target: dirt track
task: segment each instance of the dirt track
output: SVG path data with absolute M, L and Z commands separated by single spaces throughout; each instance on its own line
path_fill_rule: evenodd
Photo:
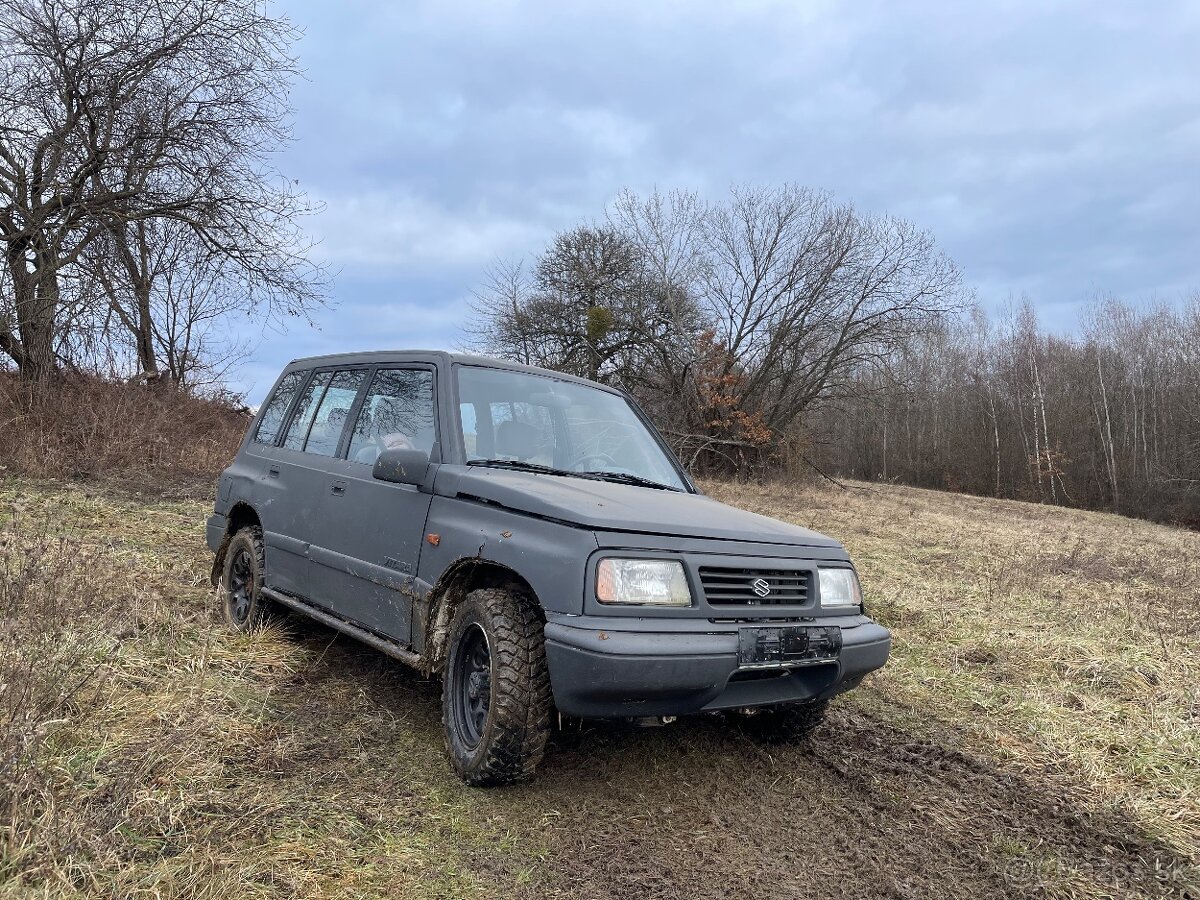
M 729 729 L 720 719 L 686 720 L 658 730 L 592 725 L 554 737 L 542 777 L 534 785 L 471 795 L 475 816 L 498 833 L 533 834 L 543 850 L 527 885 L 511 890 L 528 861 L 505 850 L 460 847 L 484 890 L 490 872 L 497 896 L 606 898 L 851 897 L 899 898 L 1044 896 L 1049 885 L 1060 895 L 1074 881 L 1081 897 L 1099 890 L 1117 897 L 1183 895 L 1190 863 L 1169 848 L 1136 836 L 1136 824 L 1078 806 L 1079 788 L 1066 780 L 1036 780 L 998 770 L 992 762 L 956 749 L 962 738 L 932 717 L 921 736 L 882 721 L 853 700 L 835 706 L 829 724 L 816 739 L 797 747 L 765 747 Z M 359 684 L 366 690 L 361 710 L 343 709 L 341 730 L 367 740 L 372 772 L 353 775 L 355 793 L 387 795 L 393 786 L 386 762 L 396 735 L 384 718 L 366 734 L 363 713 L 376 704 L 398 716 L 423 744 L 421 756 L 438 740 L 437 687 L 336 639 L 323 629 L 304 624 L 301 639 L 321 661 L 312 681 L 293 697 L 275 696 L 295 727 L 311 736 L 310 753 L 328 752 L 329 707 Z

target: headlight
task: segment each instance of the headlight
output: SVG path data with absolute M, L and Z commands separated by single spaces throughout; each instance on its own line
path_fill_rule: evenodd
M 854 570 L 849 568 L 827 568 L 821 567 L 819 572 L 821 607 L 828 608 L 861 606 L 862 602 L 861 590 Z
M 621 559 L 605 558 L 598 563 L 596 581 L 596 596 L 601 603 L 680 607 L 692 605 L 692 597 L 682 563 L 678 561 L 645 559 Z

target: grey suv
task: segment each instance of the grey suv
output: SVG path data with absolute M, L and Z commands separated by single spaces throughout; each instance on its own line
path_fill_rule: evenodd
M 489 359 L 431 351 L 351 353 L 299 360 L 287 366 L 221 480 L 207 535 L 225 618 L 235 629 L 256 629 L 280 606 L 305 614 L 429 674 L 441 674 L 446 748 L 455 770 L 470 785 L 494 785 L 528 778 L 542 757 L 553 714 L 663 722 L 688 713 L 722 712 L 769 740 L 797 737 L 819 725 L 828 700 L 886 663 L 890 633 L 865 615 L 856 573 L 842 545 L 814 532 L 724 505 L 702 495 L 632 399 L 618 390 L 553 372 Z

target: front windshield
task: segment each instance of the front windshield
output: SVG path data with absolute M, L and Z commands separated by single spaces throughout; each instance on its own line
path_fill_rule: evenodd
M 513 371 L 472 366 L 458 366 L 457 373 L 462 435 L 469 464 L 488 464 L 627 482 L 687 490 L 675 467 L 624 397 L 585 385 Z

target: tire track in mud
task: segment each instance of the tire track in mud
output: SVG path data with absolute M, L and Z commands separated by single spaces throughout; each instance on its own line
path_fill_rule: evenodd
M 852 697 L 833 703 L 828 723 L 810 740 L 784 747 L 760 745 L 715 717 L 685 719 L 665 728 L 643 729 L 596 723 L 553 735 L 540 776 L 530 784 L 490 791 L 464 789 L 441 758 L 436 685 L 313 626 L 306 642 L 320 660 L 275 695 L 306 747 L 337 759 L 345 754 L 334 734 L 355 734 L 373 764 L 349 777 L 354 793 L 400 798 L 389 758 L 399 727 L 417 733 L 409 750 L 424 760 L 404 817 L 421 818 L 419 794 L 426 790 L 462 792 L 478 825 L 497 824 L 540 849 L 533 867 L 493 846 L 458 844 L 462 866 L 487 897 L 684 900 L 712 898 L 998 898 L 1056 896 L 1200 898 L 1194 862 L 1140 833 L 1137 821 L 1097 807 L 1095 796 L 1066 776 L 1012 772 L 985 756 L 961 750 L 962 738 L 952 726 L 926 716 L 917 734 L 880 714 L 866 712 Z M 329 706 L 350 692 L 363 692 L 361 708 Z M 364 815 L 388 816 L 363 799 Z M 897 720 L 913 711 L 896 707 Z M 388 710 L 388 721 L 371 710 Z
M 1138 835 L 1136 823 L 1086 809 L 1080 789 L 999 770 L 991 761 L 952 749 L 956 737 L 947 733 L 945 743 L 917 737 L 878 719 L 850 709 L 835 712 L 828 727 L 809 743 L 769 753 L 713 723 L 685 723 L 678 735 L 597 734 L 590 749 L 584 736 L 551 753 L 546 789 L 569 808 L 552 820 L 554 850 L 550 856 L 553 874 L 527 896 L 687 898 L 764 897 L 885 897 L 889 898 L 1046 896 L 1051 880 L 1062 890 L 1065 872 L 1085 896 L 1195 897 L 1192 863 L 1170 848 Z M 663 766 L 663 756 L 675 752 L 676 766 Z M 579 777 L 591 769 L 597 778 Z

